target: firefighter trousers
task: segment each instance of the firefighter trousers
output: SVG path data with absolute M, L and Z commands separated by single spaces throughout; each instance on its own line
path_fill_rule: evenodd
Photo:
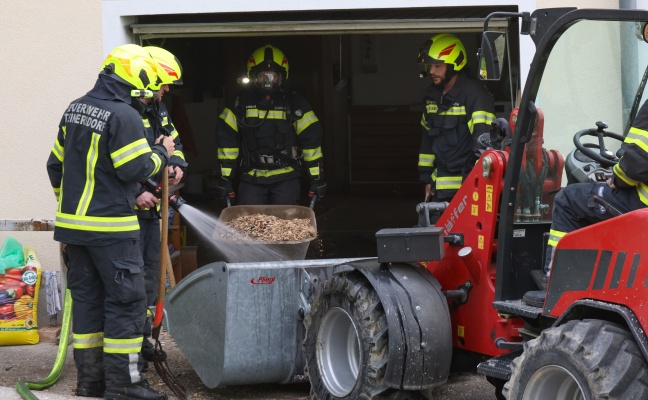
M 254 184 L 242 181 L 239 183 L 238 201 L 240 205 L 297 205 L 299 197 L 300 185 L 300 178 L 294 178 L 278 182 L 267 184 Z
M 67 281 L 72 297 L 73 332 L 74 356 L 79 382 L 96 382 L 105 381 L 107 386 L 124 386 L 142 381 L 138 369 L 138 356 L 142 343 L 146 299 L 142 258 L 138 240 L 126 240 L 103 246 L 67 245 L 66 250 L 69 261 Z
M 154 306 L 157 300 L 157 295 L 160 270 L 160 250 L 161 246 L 160 229 L 160 220 L 157 218 L 138 218 L 140 229 L 140 246 L 144 264 L 143 268 L 145 277 L 146 301 L 146 307 Z M 144 337 L 150 337 L 151 333 L 151 326 L 150 319 L 146 318 L 144 329 Z
M 625 213 L 646 207 L 641 201 L 635 188 L 624 190 L 612 188 L 604 182 L 598 183 L 578 183 L 569 185 L 562 189 L 555 197 L 551 230 L 545 266 L 545 273 L 549 273 L 554 248 L 560 237 L 570 232 L 613 217 L 609 210 L 593 200 L 595 196 L 600 198 L 622 213 Z

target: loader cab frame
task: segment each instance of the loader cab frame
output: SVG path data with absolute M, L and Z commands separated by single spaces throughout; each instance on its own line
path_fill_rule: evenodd
M 545 124 L 545 140 L 542 147 L 548 147 L 555 143 L 554 139 L 546 140 L 549 136 L 567 138 L 563 141 L 570 144 L 571 138 L 578 130 L 595 127 L 595 122 L 606 117 L 617 120 L 611 130 L 621 133 L 632 116 L 625 104 L 614 104 L 614 108 L 619 107 L 618 117 L 606 112 L 606 108 L 601 106 L 599 118 L 593 117 L 592 113 L 581 111 L 587 107 L 595 107 L 609 99 L 610 93 L 600 93 L 600 99 L 573 97 L 562 108 L 581 128 L 576 129 L 565 126 L 562 131 L 557 126 L 555 114 L 548 114 L 561 99 L 551 96 L 552 91 L 574 84 L 574 92 L 582 90 L 574 83 L 584 81 L 588 76 L 588 67 L 577 66 L 578 58 L 585 55 L 576 48 L 570 49 L 567 43 L 578 34 L 585 34 L 599 22 L 604 29 L 609 29 L 614 35 L 602 36 L 601 47 L 609 40 L 611 49 L 620 49 L 622 40 L 633 31 L 640 37 L 645 31 L 644 25 L 639 26 L 636 21 L 648 21 L 648 12 L 636 10 L 601 10 L 553 9 L 549 10 L 536 10 L 531 16 L 529 33 L 537 47 L 520 101 L 511 142 L 509 158 L 504 180 L 498 226 L 498 239 L 495 291 L 495 300 L 510 300 L 518 297 L 512 272 L 516 270 L 515 259 L 514 236 L 519 235 L 518 222 L 518 193 L 524 168 L 525 149 L 533 138 L 541 108 L 550 124 Z M 605 87 L 623 86 L 618 93 L 619 99 L 636 99 L 638 77 L 635 82 L 620 81 L 626 76 L 637 76 L 628 63 L 611 61 L 614 66 L 607 74 L 602 73 L 598 79 L 589 82 L 590 86 L 600 86 L 602 92 Z M 486 32 L 481 52 L 480 66 L 485 67 L 482 76 L 488 79 L 498 79 L 498 70 L 497 46 L 491 46 L 498 35 Z M 611 56 L 600 54 L 597 59 L 601 62 L 589 64 L 589 68 L 604 71 Z M 647 64 L 642 55 L 648 52 L 646 44 L 642 47 L 637 56 L 629 58 L 641 64 L 638 68 L 642 73 Z M 564 81 L 552 82 L 543 75 L 548 68 L 552 71 L 549 77 L 563 74 Z M 555 60 L 561 51 L 570 56 L 564 64 L 557 66 Z M 551 221 L 550 217 L 538 221 L 547 231 Z M 606 80 L 614 80 L 614 86 L 606 85 Z M 570 149 L 566 146 L 562 152 L 565 157 Z M 581 70 L 571 71 L 572 66 Z M 623 93 L 624 89 L 632 94 Z M 563 179 L 562 187 L 567 182 Z

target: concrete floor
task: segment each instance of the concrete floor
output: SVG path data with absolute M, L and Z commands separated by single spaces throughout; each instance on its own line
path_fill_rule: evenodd
M 187 389 L 188 398 L 206 400 L 304 400 L 309 398 L 310 387 L 308 383 L 286 384 L 269 384 L 230 386 L 211 389 L 205 386 L 168 333 L 162 330 L 160 341 L 168 356 L 167 362 L 170 370 Z M 58 348 L 56 344 L 42 342 L 35 345 L 13 346 L 0 346 L 0 359 L 2 363 L 0 370 L 0 400 L 19 400 L 23 397 L 17 393 L 15 385 L 18 380 L 37 382 L 51 374 L 57 354 Z M 475 373 L 457 373 L 450 375 L 447 383 L 433 390 L 432 395 L 433 400 L 495 400 L 494 388 L 484 377 Z M 41 391 L 33 390 L 33 394 L 42 400 L 66 400 L 79 398 L 74 396 L 77 374 L 72 355 L 72 345 L 67 350 L 60 376 L 54 385 Z M 170 399 L 177 399 L 157 374 L 151 365 L 149 371 L 143 374 L 154 389 L 166 393 Z

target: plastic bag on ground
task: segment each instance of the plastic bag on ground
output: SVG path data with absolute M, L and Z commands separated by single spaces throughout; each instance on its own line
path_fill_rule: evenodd
M 24 265 L 23 246 L 15 239 L 11 237 L 7 237 L 0 251 L 0 274 L 4 274 L 7 268 L 20 267 Z

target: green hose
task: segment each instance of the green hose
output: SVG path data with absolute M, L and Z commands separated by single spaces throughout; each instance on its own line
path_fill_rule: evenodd
M 62 319 L 62 328 L 60 336 L 57 356 L 52 370 L 48 377 L 40 381 L 33 382 L 31 381 L 18 381 L 16 385 L 17 392 L 21 395 L 22 399 L 31 400 L 39 400 L 29 389 L 42 390 L 51 386 L 57 381 L 60 376 L 62 370 L 66 359 L 68 343 L 69 343 L 70 324 L 72 316 L 71 307 L 72 309 L 72 300 L 70 290 L 66 288 L 64 303 L 64 311 Z

